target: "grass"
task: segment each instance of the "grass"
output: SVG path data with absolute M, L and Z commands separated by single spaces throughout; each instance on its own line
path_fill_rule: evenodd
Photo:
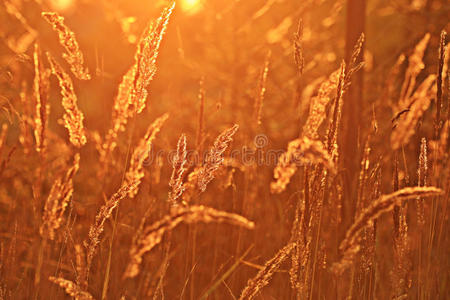
M 0 299 L 445 299 L 449 292 L 449 241 L 448 204 L 450 196 L 450 128 L 448 20 L 439 11 L 450 11 L 445 1 L 435 0 L 430 6 L 419 4 L 394 6 L 388 1 L 377 0 L 368 10 L 369 30 L 359 37 L 347 62 L 343 60 L 344 17 L 340 6 L 329 1 L 299 4 L 294 1 L 269 1 L 262 6 L 255 2 L 210 0 L 182 4 L 169 1 L 117 3 L 86 1 L 73 2 L 66 10 L 49 1 L 7 1 L 0 5 L 0 17 L 9 21 L 0 28 Z M 353 88 L 363 88 L 360 117 L 352 116 L 343 103 L 353 100 Z M 393 20 L 395 39 L 375 38 L 381 20 Z M 354 145 L 344 145 L 344 139 L 350 131 L 358 133 Z M 422 26 L 422 16 L 435 16 L 431 25 Z M 400 32 L 414 28 L 414 34 L 399 40 Z M 347 118 L 356 120 L 351 128 L 345 128 Z M 349 158 L 345 149 L 352 148 L 357 155 Z M 388 57 L 386 53 L 394 48 L 399 50 Z

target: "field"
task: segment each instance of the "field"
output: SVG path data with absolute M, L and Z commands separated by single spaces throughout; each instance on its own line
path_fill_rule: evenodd
M 323 299 L 450 299 L 450 91 L 449 3 L 444 0 L 338 0 L 244 0 L 131 0 L 3 0 L 0 4 L 0 299 Z

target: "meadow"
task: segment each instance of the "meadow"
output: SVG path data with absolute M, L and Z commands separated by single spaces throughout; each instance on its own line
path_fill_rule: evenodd
M 17 299 L 450 299 L 450 250 L 448 206 L 450 195 L 450 50 L 448 39 L 450 5 L 444 0 L 349 1 L 309 0 L 176 0 L 134 1 L 114 0 L 3 0 L 0 5 L 0 300 Z

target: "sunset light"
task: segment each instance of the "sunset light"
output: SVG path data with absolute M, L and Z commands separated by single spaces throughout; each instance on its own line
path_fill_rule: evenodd
M 13 0 L 0 0 L 0 300 L 229 300 L 450 300 L 450 285 L 450 87 L 449 0 Z
M 184 11 L 190 13 L 194 13 L 200 10 L 201 9 L 203 4 L 202 3 L 203 0 L 181 0 L 181 6 Z
M 62 12 L 67 10 L 71 8 L 75 3 L 76 0 L 50 0 L 50 5 L 54 10 Z

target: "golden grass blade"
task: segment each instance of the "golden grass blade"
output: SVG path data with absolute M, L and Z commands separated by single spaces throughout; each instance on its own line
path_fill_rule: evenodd
M 196 149 L 198 152 L 198 154 L 201 158 L 203 154 L 203 147 L 205 135 L 205 111 L 204 113 L 205 107 L 205 96 L 204 79 L 203 76 L 200 80 L 199 84 L 200 86 L 198 96 L 199 104 L 199 108 L 198 121 L 196 135 Z
M 437 85 L 436 106 L 435 129 L 435 134 L 434 136 L 436 140 L 438 137 L 441 124 L 441 115 L 442 103 L 443 75 L 445 60 L 445 55 L 446 49 L 445 51 L 446 38 L 447 34 L 445 30 L 441 31 L 439 46 L 438 57 Z
M 294 35 L 294 60 L 297 67 L 298 74 L 301 75 L 303 74 L 304 66 L 304 61 L 303 40 L 303 34 L 304 28 L 303 21 L 304 20 L 300 19 L 298 24 L 297 31 Z
M 184 204 L 185 204 L 189 203 L 194 196 L 197 191 L 198 184 L 199 180 L 199 175 L 202 169 L 202 167 L 195 167 L 193 171 L 191 171 L 187 177 L 187 179 L 185 183 L 184 181 L 183 187 L 184 191 L 182 195 L 183 203 Z
M 285 190 L 290 181 L 290 179 L 295 173 L 299 165 L 321 164 L 332 173 L 336 173 L 336 167 L 325 147 L 321 141 L 317 140 L 310 140 L 307 136 L 289 142 L 287 152 L 282 154 L 274 171 L 274 175 L 275 181 L 271 183 L 271 193 L 280 193 Z
M 364 228 L 370 224 L 382 214 L 393 210 L 395 205 L 401 205 L 402 201 L 410 199 L 415 199 L 418 197 L 427 197 L 440 195 L 444 192 L 441 189 L 433 187 L 407 187 L 390 194 L 382 196 L 375 201 L 374 201 L 365 209 L 359 215 L 347 231 L 344 239 L 340 244 L 339 249 L 343 255 L 342 259 L 338 262 L 334 264 L 332 268 L 334 272 L 341 274 L 352 262 L 354 255 L 358 252 L 360 247 L 358 242 L 359 234 Z
M 261 124 L 261 118 L 263 102 L 266 91 L 267 77 L 269 69 L 270 60 L 271 56 L 271 51 L 268 51 L 268 52 L 265 59 L 264 67 L 261 73 L 259 81 L 259 87 L 254 104 L 254 114 L 257 126 Z
M 91 294 L 87 292 L 82 290 L 77 284 L 67 279 L 50 276 L 49 280 L 64 289 L 67 294 L 72 297 L 76 300 L 94 300 L 94 298 Z
M 42 63 L 40 59 L 40 50 L 38 44 L 35 44 L 33 55 L 35 76 L 34 74 L 33 89 L 36 103 L 34 125 L 34 134 L 36 142 L 36 151 L 44 154 L 47 143 L 46 134 L 48 123 L 48 119 L 50 107 L 47 101 L 48 94 L 49 88 L 49 81 L 50 71 L 43 68 Z
M 397 150 L 403 145 L 407 144 L 413 134 L 414 134 L 417 123 L 420 118 L 428 108 L 435 94 L 435 85 L 436 75 L 433 74 L 428 76 L 416 90 L 409 100 L 411 104 L 408 110 L 406 110 L 404 114 L 398 114 L 394 121 L 398 119 L 397 123 L 391 134 L 391 145 L 393 150 Z
M 212 294 L 220 285 L 223 282 L 230 276 L 239 265 L 241 263 L 245 263 L 244 259 L 248 254 L 253 247 L 253 245 L 252 245 L 237 259 L 236 260 L 234 264 L 214 283 L 211 286 L 200 298 L 200 300 L 204 300 L 208 298 L 208 296 Z
M 354 46 L 350 60 L 348 63 L 348 67 L 346 70 L 345 82 L 344 89 L 346 89 L 350 83 L 350 80 L 353 74 L 354 73 L 364 66 L 364 64 L 362 63 L 357 63 L 358 59 L 360 55 L 365 41 L 365 36 L 362 32 Z
M 184 191 L 185 187 L 183 184 L 183 175 L 185 171 L 185 166 L 187 162 L 186 139 L 186 135 L 182 134 L 178 141 L 177 148 L 177 153 L 173 160 L 173 164 L 172 162 L 173 169 L 169 185 L 173 189 L 169 193 L 169 202 L 173 205 L 177 205 L 177 199 L 182 196 L 182 194 Z
M 269 282 L 274 273 L 275 273 L 283 262 L 283 261 L 287 259 L 294 248 L 294 243 L 289 243 L 281 249 L 278 252 L 273 258 L 266 262 L 262 270 L 260 270 L 254 278 L 248 281 L 247 285 L 241 293 L 240 300 L 250 300 L 255 298 L 260 292 L 262 288 L 269 284 Z
M 309 182 L 309 167 L 304 167 L 304 186 L 303 197 L 299 198 L 296 207 L 295 216 L 291 232 L 291 242 L 294 243 L 294 249 L 292 250 L 291 261 L 291 267 L 289 271 L 290 280 L 292 288 L 296 290 L 298 295 L 302 295 L 306 296 L 308 292 L 307 275 L 308 270 L 307 266 L 311 256 L 312 236 L 311 232 L 312 230 L 311 222 L 313 214 L 309 212 L 310 208 L 309 205 L 310 201 Z
M 421 141 L 419 159 L 419 166 L 417 171 L 418 179 L 418 186 L 421 187 L 427 186 L 428 168 L 428 159 L 427 142 L 425 138 L 422 138 Z M 421 197 L 417 197 L 416 203 L 417 205 L 417 220 L 419 225 L 422 226 L 425 224 L 425 216 L 423 200 Z
M 226 223 L 244 227 L 248 229 L 254 229 L 254 223 L 239 215 L 225 212 L 203 206 L 191 206 L 189 207 L 180 207 L 173 209 L 172 213 L 159 221 L 143 229 L 143 230 L 135 240 L 130 250 L 130 261 L 125 272 L 124 277 L 128 278 L 132 278 L 138 275 L 139 271 L 139 267 L 142 262 L 144 254 L 152 250 L 155 246 L 159 244 L 165 234 L 172 230 L 181 223 L 193 224 L 191 223 Z
M 83 113 L 78 109 L 77 98 L 74 90 L 72 81 L 70 77 L 47 51 L 48 60 L 51 66 L 52 72 L 57 78 L 61 89 L 62 101 L 62 105 L 65 111 L 65 113 L 63 117 L 65 126 L 68 129 L 70 142 L 76 147 L 79 148 L 85 145 L 87 141 L 83 123 L 84 117 Z
M 27 92 L 27 83 L 23 80 L 19 94 L 22 110 L 22 116 L 19 125 L 20 130 L 19 141 L 23 149 L 24 154 L 29 154 L 31 151 L 33 142 L 32 140 L 32 136 L 30 133 L 32 126 L 33 122 L 31 104 L 29 100 L 29 96 Z
M 223 155 L 231 142 L 234 135 L 239 127 L 236 123 L 233 127 L 226 130 L 217 137 L 212 148 L 208 152 L 203 165 L 195 168 L 188 176 L 187 181 L 183 185 L 184 191 L 182 197 L 185 204 L 190 202 L 197 191 L 201 193 L 205 191 L 208 184 L 214 179 L 216 171 L 222 166 L 225 159 Z
M 401 90 L 399 102 L 399 106 L 400 108 L 409 106 L 409 100 L 413 94 L 417 79 L 417 77 L 424 68 L 423 57 L 429 42 L 431 36 L 428 32 L 419 42 L 416 46 L 413 53 L 409 56 L 408 61 L 408 67 L 405 73 L 405 78 Z
M 4 147 L 6 143 L 6 139 L 9 127 L 7 123 L 3 123 L 1 127 L 0 136 L 0 155 L 1 155 L 4 149 Z
M 231 142 L 234 135 L 239 127 L 236 123 L 234 126 L 226 130 L 219 135 L 216 139 L 213 146 L 208 153 L 205 160 L 204 166 L 200 170 L 198 176 L 198 186 L 200 191 L 203 192 L 205 191 L 207 186 L 214 178 L 215 174 L 217 170 L 222 164 L 224 159 L 223 155 L 225 151 L 228 147 Z
M 326 118 L 326 106 L 331 100 L 330 96 L 333 91 L 337 88 L 339 80 L 340 68 L 331 74 L 320 86 L 317 96 L 311 98 L 311 101 L 309 113 L 307 120 L 303 128 L 303 134 L 310 139 L 318 139 L 318 131 L 320 126 Z
M 43 221 L 40 229 L 40 233 L 42 237 L 52 240 L 55 238 L 55 231 L 61 226 L 64 213 L 72 197 L 73 191 L 73 178 L 79 168 L 80 154 L 75 154 L 73 163 L 64 176 L 56 179 L 51 188 L 50 193 L 45 203 L 44 212 L 42 217 Z
M 133 103 L 136 107 L 136 112 L 138 113 L 142 112 L 145 107 L 145 104 L 147 96 L 147 88 L 150 82 L 153 78 L 156 72 L 156 60 L 158 56 L 161 42 L 166 30 L 170 17 L 175 6 L 175 1 L 172 1 L 163 11 L 161 15 L 153 25 L 151 22 L 144 32 L 138 45 L 138 50 L 135 57 L 136 63 L 135 65 L 136 71 L 134 78 L 132 96 L 134 99 Z
M 63 57 L 67 62 L 70 66 L 72 73 L 79 79 L 83 80 L 87 80 L 91 79 L 88 68 L 83 66 L 84 64 L 84 60 L 83 55 L 80 49 L 74 33 L 64 24 L 64 18 L 55 12 L 42 12 L 42 16 L 53 28 L 58 34 L 60 44 L 64 47 L 67 53 L 63 53 Z
M 16 39 L 12 37 L 4 39 L 8 47 L 13 51 L 18 54 L 22 54 L 26 52 L 29 47 L 36 39 L 38 33 L 35 29 L 31 27 L 25 16 L 21 10 L 21 4 L 17 2 L 13 1 L 1 1 L 4 6 L 6 13 L 14 17 L 17 21 L 21 23 L 22 27 L 27 31 L 20 36 L 20 37 Z
M 172 12 L 175 6 L 174 1 L 163 10 L 161 15 L 154 24 L 150 23 L 141 36 L 135 56 L 135 62 L 123 77 L 118 89 L 118 93 L 115 99 L 112 114 L 112 128 L 108 130 L 106 136 L 102 145 L 99 149 L 101 164 L 107 164 L 109 156 L 114 150 L 116 146 L 116 142 L 119 133 L 124 131 L 129 119 L 135 115 L 142 112 L 145 107 L 147 95 L 147 89 L 156 72 L 156 62 L 159 52 L 159 48 L 163 38 Z
M 124 131 L 129 119 L 135 114 L 132 104 L 130 100 L 130 96 L 136 71 L 135 67 L 131 67 L 123 77 L 121 82 L 119 85 L 117 95 L 115 99 L 112 114 L 112 128 L 109 129 L 105 137 L 104 141 L 99 147 L 100 161 L 103 165 L 106 164 L 110 154 L 113 152 L 117 145 L 116 142 L 119 133 Z
M 75 244 L 74 247 L 75 252 L 76 270 L 76 282 L 77 284 L 82 290 L 86 290 L 88 286 L 87 278 L 86 265 L 86 257 L 84 249 L 81 244 Z
M 103 232 L 105 223 L 112 215 L 113 210 L 119 205 L 119 202 L 126 198 L 126 196 L 130 194 L 130 192 L 137 189 L 138 182 L 133 182 L 127 185 L 122 185 L 120 189 L 109 199 L 106 202 L 100 209 L 95 219 L 95 222 L 90 227 L 87 241 L 84 241 L 84 245 L 87 253 L 86 258 L 86 274 L 83 278 L 88 278 L 89 273 L 92 263 L 93 258 L 97 250 L 97 248 L 100 243 L 100 236 Z
M 353 71 L 347 71 L 346 65 L 344 61 L 342 61 L 341 64 L 339 77 L 337 86 L 336 91 L 336 96 L 334 100 L 333 114 L 330 123 L 328 130 L 326 143 L 327 149 L 330 155 L 337 156 L 337 147 L 338 149 L 337 138 L 341 115 L 342 102 L 341 100 L 347 85 L 349 85 L 350 81 L 351 75 L 348 75 Z M 354 51 L 359 51 L 358 49 Z
M 149 127 L 145 135 L 139 142 L 137 146 L 134 150 L 130 160 L 129 168 L 125 175 L 125 184 L 129 184 L 136 183 L 136 188 L 130 191 L 130 197 L 132 198 L 136 196 L 141 181 L 144 176 L 144 172 L 143 167 L 144 163 L 149 157 L 153 141 L 170 115 L 164 113 L 164 115 L 155 120 Z

